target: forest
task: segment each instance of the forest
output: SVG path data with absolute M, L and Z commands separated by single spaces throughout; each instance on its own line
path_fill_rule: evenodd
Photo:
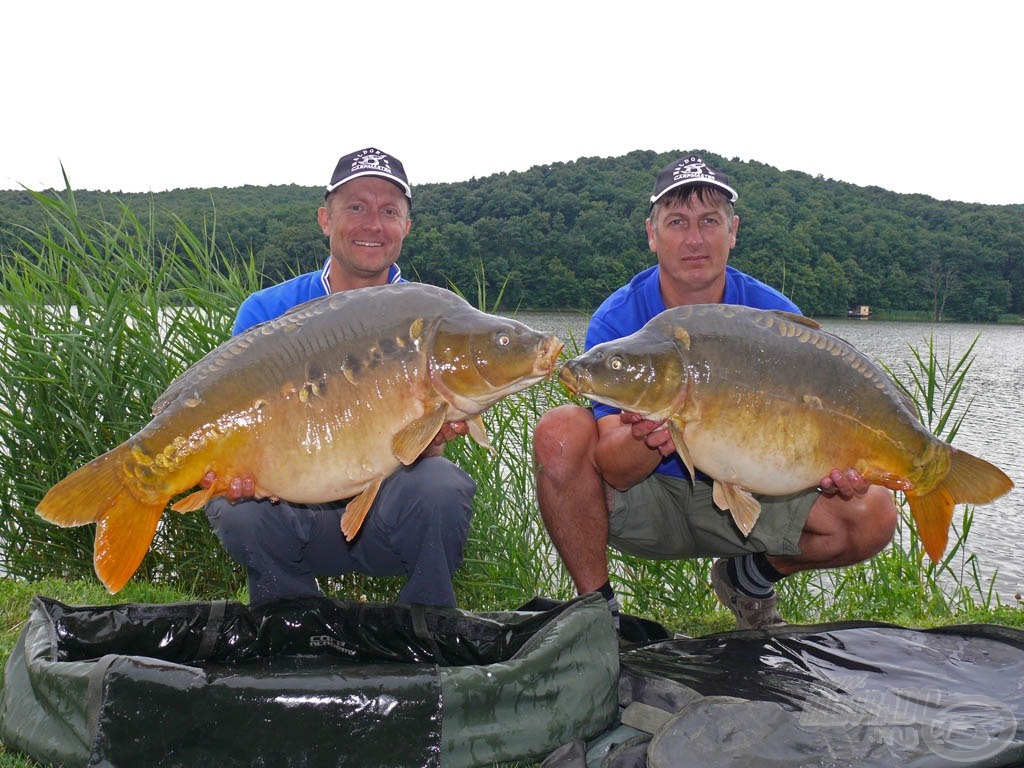
M 1024 311 L 1024 205 L 997 206 L 937 200 L 924 195 L 908 195 L 704 153 L 706 159 L 726 172 L 740 194 L 736 209 L 742 223 L 730 263 L 782 290 L 811 316 L 842 316 L 853 306 L 866 305 L 882 316 L 974 322 L 1019 321 Z M 684 152 L 635 151 L 619 157 L 580 159 L 450 183 L 413 184 L 413 224 L 399 262 L 407 278 L 444 286 L 452 285 L 475 297 L 486 291 L 490 309 L 500 295 L 500 309 L 594 309 L 609 293 L 652 262 L 644 226 L 651 186 L 658 170 Z M 73 197 L 81 216 L 111 221 L 130 213 L 152 226 L 153 238 L 170 241 L 180 221 L 212 242 L 225 253 L 253 259 L 268 283 L 321 266 L 327 254 L 326 241 L 315 220 L 323 189 L 298 185 L 177 190 L 147 194 L 74 190 L 72 173 L 67 188 L 45 193 Z M 30 250 L 38 233 L 52 233 L 46 212 L 28 191 L 0 191 L 0 259 L 15 250 Z

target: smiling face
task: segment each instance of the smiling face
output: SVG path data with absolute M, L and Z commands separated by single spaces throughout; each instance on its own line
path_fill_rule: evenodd
M 666 307 L 700 303 L 717 303 L 721 301 L 725 285 L 725 271 L 731 249 L 735 246 L 739 221 L 727 199 L 712 187 L 692 187 L 681 195 L 668 195 L 656 204 L 647 223 L 649 247 L 657 256 L 660 269 L 661 288 Z
M 332 292 L 386 283 L 389 269 L 399 256 L 403 240 L 410 230 L 409 201 L 398 186 L 383 178 L 368 176 L 350 180 L 328 195 L 323 206 L 318 211 L 318 221 L 324 234 L 328 236 L 332 261 L 330 274 Z

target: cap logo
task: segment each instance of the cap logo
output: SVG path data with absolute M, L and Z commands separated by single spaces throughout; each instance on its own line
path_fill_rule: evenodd
M 351 173 L 355 174 L 360 171 L 374 171 L 381 172 L 393 175 L 388 156 L 378 151 L 367 150 L 359 154 L 352 160 Z
M 715 173 L 702 161 L 696 158 L 691 158 L 676 167 L 673 174 L 673 180 L 678 181 L 695 178 L 715 178 Z

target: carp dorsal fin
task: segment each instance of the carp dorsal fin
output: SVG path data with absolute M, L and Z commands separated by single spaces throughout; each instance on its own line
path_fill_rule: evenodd
M 340 522 L 341 530 L 347 541 L 351 541 L 361 528 L 385 478 L 381 476 L 374 479 L 362 493 L 352 499 L 347 505 Z
M 444 424 L 446 412 L 446 404 L 440 401 L 428 407 L 425 414 L 402 429 L 392 438 L 391 447 L 392 455 L 403 464 L 407 466 L 413 463 L 431 443 Z
M 675 341 L 684 349 L 688 351 L 691 347 L 691 338 L 688 332 L 682 326 L 673 326 L 672 331 Z
M 713 486 L 713 499 L 715 504 L 723 510 L 728 510 L 737 526 L 745 537 L 749 536 L 760 515 L 761 505 L 748 491 L 736 485 L 715 480 Z
M 479 445 L 487 450 L 492 454 L 496 453 L 492 446 L 483 421 L 482 416 L 478 415 L 466 419 L 469 434 Z
M 820 329 L 821 325 L 812 319 L 802 315 L 782 310 L 770 310 L 772 313 L 792 322 L 801 325 L 814 329 Z
M 425 325 L 425 320 L 422 318 L 415 318 L 410 325 L 408 333 L 410 339 L 414 342 L 419 342 L 423 334 Z

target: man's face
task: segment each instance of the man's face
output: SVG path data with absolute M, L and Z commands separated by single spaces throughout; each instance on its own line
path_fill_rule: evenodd
M 378 282 L 386 282 L 387 271 L 398 258 L 404 238 L 410 230 L 409 205 L 408 200 L 398 186 L 383 178 L 369 176 L 355 179 L 344 184 L 329 195 L 318 212 L 318 221 L 324 234 L 328 236 L 332 261 L 332 284 L 337 269 L 349 288 L 348 282 L 372 284 Z
M 724 274 L 731 249 L 735 246 L 739 220 L 734 214 L 731 218 L 727 205 L 717 196 L 705 196 L 704 201 L 698 194 L 691 194 L 685 203 L 675 199 L 658 204 L 647 224 L 649 247 L 657 255 L 663 281 L 667 280 L 673 288 L 673 294 L 713 294 L 718 286 L 724 290 Z M 704 301 L 720 301 L 720 296 L 704 296 Z

